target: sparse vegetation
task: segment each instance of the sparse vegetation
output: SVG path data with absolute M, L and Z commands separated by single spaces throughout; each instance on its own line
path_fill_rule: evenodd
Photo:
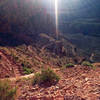
M 74 67 L 74 64 L 70 63 L 68 64 L 66 64 L 65 67 L 68 68 Z
M 59 77 L 52 69 L 48 68 L 49 69 L 44 69 L 40 72 L 42 73 L 36 73 L 34 79 L 33 84 L 39 84 L 39 85 L 43 83 L 44 84 L 49 83 L 50 84 L 57 83 L 58 82 L 60 78 Z
M 24 71 L 24 74 L 29 74 L 33 73 L 33 70 L 31 68 L 23 67 Z
M 34 72 L 35 71 L 30 68 L 30 64 L 28 62 L 24 62 L 20 65 L 22 65 L 24 72 L 24 74 L 30 74 Z
M 34 77 L 33 84 L 33 85 L 38 84 L 42 83 L 41 82 L 41 74 L 40 73 L 36 73 Z
M 11 88 L 10 83 L 10 82 L 6 80 L 7 81 L 0 81 L 0 100 L 14 100 L 15 96 L 16 96 L 17 88 L 15 87 L 16 88 Z
M 59 100 L 100 100 L 100 12 L 99 14 L 100 8 L 100 0 L 62 0 L 61 2 L 56 0 L 22 0 L 0 0 L 0 100 L 54 100 L 52 99 Z M 36 75 L 35 72 L 39 72 Z
M 93 67 L 93 66 L 90 62 L 86 61 L 84 61 L 83 60 L 82 65 L 85 66 Z

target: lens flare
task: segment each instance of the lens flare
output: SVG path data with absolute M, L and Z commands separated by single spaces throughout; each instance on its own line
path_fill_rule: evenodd
M 58 40 L 58 0 L 55 0 L 55 19 L 56 23 L 55 21 L 56 27 L 56 36 Z

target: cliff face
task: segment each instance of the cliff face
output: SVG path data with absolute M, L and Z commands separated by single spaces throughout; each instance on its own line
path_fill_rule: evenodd
M 47 12 L 45 8 L 40 1 L 36 0 L 27 0 L 29 1 L 25 0 L 4 0 L 6 1 L 1 1 L 0 6 L 0 35 L 1 39 L 0 39 L 1 41 L 3 37 L 4 38 L 3 40 L 9 39 L 10 42 L 11 38 L 9 37 L 17 38 L 17 39 L 21 40 L 23 38 L 19 39 L 19 38 L 23 36 L 23 34 L 25 38 L 25 35 L 36 35 L 36 36 L 40 33 L 45 33 L 49 34 L 50 32 L 50 34 L 54 33 L 55 29 L 54 24 L 54 22 L 52 18 Z M 9 36 L 10 35 L 12 36 Z
M 53 52 L 56 54 L 61 54 L 62 57 L 63 55 L 68 57 L 75 56 L 80 56 L 81 51 L 79 52 L 77 52 L 76 48 L 80 48 L 81 47 L 73 46 L 73 44 L 76 45 L 78 44 L 74 44 L 69 38 L 69 41 L 65 38 L 65 34 L 60 35 L 59 37 L 59 41 L 56 41 L 55 34 L 55 20 L 53 17 L 52 18 L 54 12 L 51 10 L 53 12 L 49 13 L 48 14 L 47 8 L 44 8 L 47 6 L 45 2 L 45 0 L 9 0 L 4 0 L 0 1 L 0 47 L 1 45 L 6 46 L 17 46 L 23 44 L 27 44 L 27 45 L 31 44 L 41 48 L 44 47 L 45 47 L 45 50 L 47 50 L 52 53 Z M 43 36 L 41 39 L 40 35 L 45 33 L 45 35 L 47 35 L 45 39 Z M 64 28 L 63 30 L 67 29 L 68 32 L 68 27 L 61 26 Z M 74 29 L 72 26 L 71 31 Z M 69 22 L 70 26 L 72 25 Z M 63 20 L 58 19 L 61 21 Z M 82 42 L 77 42 L 80 43 Z M 50 15 L 51 13 L 52 15 Z M 65 23 L 64 25 L 66 25 Z M 66 36 L 67 37 L 68 37 L 67 35 Z M 63 40 L 64 38 L 64 42 Z M 68 23 L 67 24 L 68 26 Z M 72 24 L 73 26 L 73 23 Z M 46 42 L 45 40 L 46 39 Z

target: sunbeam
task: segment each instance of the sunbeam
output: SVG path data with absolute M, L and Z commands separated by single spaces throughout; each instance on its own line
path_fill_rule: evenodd
M 56 36 L 58 40 L 58 0 L 55 0 L 55 19 L 56 23 L 55 21 L 56 27 Z

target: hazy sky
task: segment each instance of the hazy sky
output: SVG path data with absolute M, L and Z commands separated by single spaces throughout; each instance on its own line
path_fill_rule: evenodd
M 58 7 L 59 9 L 58 10 L 59 14 L 64 13 L 69 13 L 77 11 L 78 12 L 80 10 L 86 10 L 94 7 L 95 8 L 98 6 L 96 5 L 100 5 L 100 0 L 62 0 L 58 0 Z M 56 0 L 40 0 L 43 1 L 43 5 L 48 9 L 46 10 L 53 12 L 54 10 L 54 4 L 55 6 L 54 2 L 55 3 L 54 1 Z M 98 1 L 98 3 L 96 2 Z
M 81 3 L 79 1 L 81 0 L 58 0 L 58 12 L 59 14 L 63 13 L 67 13 L 71 12 L 76 9 L 77 9 L 77 6 Z M 43 6 L 46 7 L 46 8 L 49 12 L 54 13 L 55 5 L 55 0 L 42 0 Z

